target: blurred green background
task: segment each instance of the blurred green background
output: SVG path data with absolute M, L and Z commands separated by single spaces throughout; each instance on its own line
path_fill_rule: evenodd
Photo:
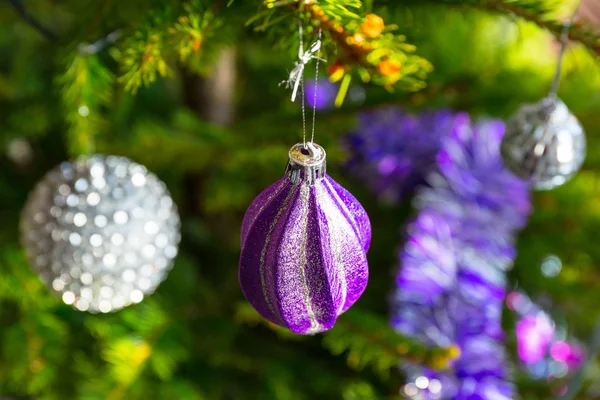
M 0 397 L 43 399 L 398 399 L 404 379 L 396 366 L 406 361 L 397 346 L 408 345 L 412 358 L 428 357 L 428 351 L 388 329 L 387 299 L 394 282 L 404 225 L 412 213 L 409 201 L 402 205 L 384 205 L 342 168 L 346 156 L 339 142 L 355 125 L 357 111 L 393 104 L 411 111 L 447 107 L 480 116 L 508 117 L 520 104 L 538 100 L 546 94 L 556 65 L 556 22 L 570 15 L 574 1 L 366 1 L 357 13 L 375 12 L 391 25 L 434 67 L 423 89 L 413 92 L 354 82 L 365 87 L 365 102 L 348 101 L 340 108 L 317 114 L 317 140 L 328 151 L 328 173 L 356 195 L 369 213 L 373 227 L 369 287 L 354 308 L 341 318 L 333 331 L 314 337 L 299 337 L 264 323 L 245 301 L 237 281 L 240 221 L 248 204 L 263 189 L 282 176 L 289 147 L 301 139 L 301 111 L 279 84 L 291 70 L 297 49 L 296 24 L 291 11 L 278 11 L 282 19 L 260 31 L 247 20 L 265 9 L 260 1 L 57 0 L 0 0 L 0 300 Z M 74 311 L 50 293 L 29 268 L 18 239 L 19 214 L 30 190 L 49 169 L 68 158 L 89 152 L 123 155 L 145 165 L 166 183 L 181 213 L 182 243 L 174 269 L 153 296 L 116 314 L 94 315 Z M 556 190 L 535 195 L 533 216 L 518 240 L 519 255 L 509 281 L 531 295 L 552 298 L 553 314 L 568 325 L 569 334 L 586 341 L 596 320 L 600 301 L 600 68 L 597 60 L 600 36 L 587 31 L 584 44 L 574 40 L 566 57 L 559 95 L 584 125 L 588 139 L 588 155 L 582 171 L 569 183 Z M 199 16 L 198 35 L 171 47 L 160 41 L 184 16 Z M 550 399 L 549 386 L 515 371 L 522 399 Z M 542 276 L 539 263 L 550 253 L 562 259 L 563 269 L 556 278 Z M 84 54 L 80 46 L 119 31 L 119 37 L 96 54 Z M 155 73 L 135 74 L 134 56 L 149 53 Z M 592 11 L 598 3 L 590 0 L 579 18 L 592 30 L 599 27 Z M 592 360 L 586 376 L 586 390 L 600 374 L 597 360 Z M 199 41 L 202 54 L 183 57 L 181 51 Z M 31 25 L 33 18 L 57 37 L 47 38 Z M 326 36 L 327 59 L 335 60 L 335 44 Z M 203 35 L 203 22 L 219 28 Z M 510 354 L 515 353 L 507 317 Z M 583 390 L 579 399 L 595 398 L 592 392 Z M 149 81 L 134 94 L 137 79 Z M 84 118 L 79 111 L 83 103 L 90 111 Z

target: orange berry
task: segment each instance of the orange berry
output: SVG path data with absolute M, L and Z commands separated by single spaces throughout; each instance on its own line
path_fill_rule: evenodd
M 374 38 L 378 37 L 382 32 L 385 26 L 384 22 L 382 18 L 374 14 L 369 14 L 365 17 L 365 21 L 361 25 L 361 30 L 367 37 Z
M 359 33 L 355 33 L 357 34 L 353 35 L 353 39 L 354 43 L 360 46 L 361 45 L 364 43 L 365 39 L 363 35 Z
M 399 62 L 395 61 L 385 60 L 380 63 L 377 67 L 378 70 L 382 75 L 387 76 L 392 76 L 396 75 L 400 72 L 401 68 L 401 64 Z

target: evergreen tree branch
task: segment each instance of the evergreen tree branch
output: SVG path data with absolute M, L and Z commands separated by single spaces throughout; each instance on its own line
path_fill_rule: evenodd
M 319 29 L 323 30 L 325 58 L 333 61 L 328 70 L 331 80 L 338 81 L 344 79 L 347 88 L 350 73 L 357 75 L 365 82 L 371 82 L 384 87 L 389 90 L 398 89 L 414 91 L 425 87 L 424 79 L 433 68 L 427 60 L 413 54 L 416 47 L 408 43 L 404 36 L 396 32 L 397 27 L 393 25 L 386 25 L 381 17 L 375 14 L 359 15 L 362 2 L 355 0 L 351 1 L 329 0 L 317 2 L 310 2 L 302 0 L 264 0 L 268 10 L 260 13 L 250 21 L 254 22 L 262 17 L 263 23 L 258 25 L 257 30 L 265 30 L 284 17 L 291 14 L 305 22 L 305 26 L 311 27 L 314 34 Z M 294 34 L 290 32 L 283 38 L 296 38 Z M 275 17 L 275 12 L 281 12 L 281 16 Z M 298 43 L 287 40 L 293 45 Z
M 112 99 L 114 76 L 110 70 L 101 62 L 97 55 L 93 54 L 87 55 L 77 51 L 68 64 L 65 73 L 57 79 L 62 88 L 61 94 L 63 106 L 66 112 L 68 127 L 68 135 L 70 151 L 73 155 L 88 154 L 92 152 L 94 147 L 94 137 L 102 128 L 104 121 L 101 112 L 101 107 L 109 103 Z
M 374 368 L 383 374 L 387 374 L 390 368 L 394 368 L 406 361 L 417 363 L 439 370 L 447 368 L 452 360 L 456 359 L 460 353 L 458 347 L 452 346 L 447 348 L 429 347 L 414 339 L 400 334 L 394 330 L 384 321 L 372 314 L 354 309 L 343 315 L 337 322 L 335 328 L 325 334 L 324 345 L 336 356 L 348 350 L 348 362 L 352 367 L 360 369 L 368 364 L 372 364 Z
M 170 380 L 178 364 L 188 357 L 188 352 L 179 340 L 174 340 L 180 333 L 179 316 L 167 313 L 160 302 L 153 299 L 148 299 L 137 309 L 126 309 L 119 315 L 111 316 L 112 321 L 96 319 L 88 323 L 88 328 L 98 336 L 103 342 L 102 357 L 108 364 L 111 381 L 115 383 L 106 397 L 109 400 L 120 400 L 129 397 L 136 384 L 143 383 L 145 372 L 152 372 L 162 380 L 166 381 Z M 116 335 L 107 326 L 120 324 L 127 326 L 127 333 L 122 332 Z
M 502 12 L 506 12 L 534 23 L 543 28 L 549 31 L 559 39 L 564 29 L 564 23 L 546 19 L 542 15 L 514 5 L 509 2 L 500 0 L 486 0 L 482 3 L 488 8 Z M 581 43 L 588 48 L 598 56 L 600 56 L 600 35 L 594 34 L 590 28 L 580 23 L 574 23 L 572 27 L 569 29 L 568 36 L 570 40 L 576 41 Z
M 221 48 L 229 44 L 232 35 L 229 31 L 233 21 L 226 22 L 222 15 L 217 15 L 218 7 L 209 8 L 202 6 L 201 1 L 193 1 L 184 4 L 179 14 L 168 11 L 153 13 L 150 19 L 124 41 L 123 45 L 124 51 L 117 58 L 121 65 L 123 73 L 119 79 L 125 86 L 125 90 L 135 94 L 143 86 L 149 86 L 159 77 L 165 77 L 173 75 L 171 66 L 177 61 L 191 72 L 199 74 L 206 73 L 214 64 Z
M 153 30 L 149 30 L 137 32 L 125 42 L 125 50 L 123 54 L 121 62 L 125 72 L 118 80 L 125 84 L 125 90 L 135 94 L 141 86 L 147 86 L 156 81 L 157 76 L 165 77 L 171 75 L 172 71 L 165 59 L 164 52 L 167 45 L 165 41 L 164 35 L 160 29 Z
M 9 0 L 9 4 L 13 7 L 17 14 L 28 24 L 36 30 L 49 41 L 58 41 L 58 37 L 55 33 L 45 26 L 35 18 L 26 10 L 23 0 Z
M 548 6 L 548 2 L 543 0 L 410 0 L 402 4 L 412 3 L 416 5 L 422 5 L 427 2 L 439 4 L 440 3 L 452 6 L 472 7 L 498 13 L 511 15 L 529 21 L 550 32 L 559 39 L 566 23 L 553 20 L 547 16 L 555 11 Z M 596 32 L 590 27 L 582 23 L 575 22 L 570 29 L 568 35 L 570 40 L 579 42 L 596 55 L 600 57 L 600 34 Z M 377 2 L 380 4 L 389 4 L 391 3 L 387 0 Z
M 456 345 L 448 348 L 430 347 L 412 338 L 400 334 L 391 328 L 386 321 L 370 313 L 353 309 L 339 318 L 334 328 L 323 334 L 323 344 L 333 355 L 339 355 L 347 352 L 347 358 L 349 366 L 355 369 L 362 369 L 369 364 L 382 375 L 387 375 L 390 369 L 396 367 L 406 361 L 422 364 L 437 370 L 447 368 L 452 360 L 456 359 L 460 352 Z M 262 323 L 277 332 L 283 338 L 290 340 L 301 340 L 301 337 L 291 333 L 287 330 L 271 323 L 262 318 L 258 314 L 250 305 L 243 303 L 238 306 L 236 320 L 241 323 Z

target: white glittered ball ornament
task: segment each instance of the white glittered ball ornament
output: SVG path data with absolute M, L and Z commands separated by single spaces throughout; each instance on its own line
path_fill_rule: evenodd
M 585 158 L 586 150 L 586 138 L 582 127 L 579 122 L 562 101 L 554 97 L 550 96 L 537 103 L 523 105 L 515 115 L 507 122 L 505 134 L 502 141 L 501 150 L 505 166 L 516 175 L 526 180 L 534 190 L 548 190 L 564 184 L 579 170 Z
M 144 167 L 123 157 L 95 155 L 62 164 L 50 171 L 36 186 L 30 194 L 22 214 L 21 225 L 21 240 L 32 268 L 46 285 L 61 296 L 64 302 L 82 311 L 99 312 L 112 312 L 143 300 L 144 296 L 152 293 L 166 277 L 173 264 L 180 238 L 180 220 L 175 206 L 163 182 Z

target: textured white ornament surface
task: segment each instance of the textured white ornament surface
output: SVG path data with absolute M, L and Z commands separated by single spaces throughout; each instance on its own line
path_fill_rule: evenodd
M 173 264 L 180 238 L 180 222 L 177 210 L 163 182 L 143 166 L 122 157 L 98 155 L 61 164 L 52 170 L 41 180 L 30 194 L 21 218 L 21 237 L 30 265 L 48 287 L 62 296 L 63 301 L 82 311 L 99 312 L 111 312 L 143 300 L 144 296 L 152 293 L 165 278 Z
M 569 180 L 580 168 L 585 158 L 586 150 L 586 138 L 582 127 L 576 117 L 571 113 L 563 102 L 557 99 L 547 98 L 537 103 L 524 105 L 507 123 L 506 129 L 501 148 L 504 161 L 507 167 L 518 176 L 528 181 L 533 189 L 540 190 L 548 190 L 561 185 Z

